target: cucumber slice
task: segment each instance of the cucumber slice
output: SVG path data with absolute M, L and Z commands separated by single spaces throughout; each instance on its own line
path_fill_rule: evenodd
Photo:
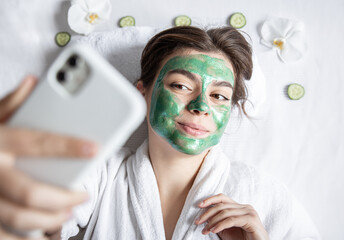
M 60 32 L 55 35 L 55 40 L 56 44 L 60 47 L 62 47 L 66 46 L 69 42 L 71 38 L 71 35 L 67 32 Z
M 246 19 L 244 15 L 242 13 L 238 12 L 233 14 L 232 14 L 229 20 L 229 24 L 233 27 L 238 29 L 244 27 L 246 24 Z
M 135 21 L 134 17 L 130 16 L 124 16 L 126 17 L 122 17 L 119 22 L 119 26 L 122 27 L 123 27 L 135 26 Z
M 180 16 L 176 17 L 174 23 L 175 21 L 175 26 L 190 26 L 192 21 L 191 22 L 191 18 L 185 15 Z
M 305 94 L 305 90 L 303 86 L 299 84 L 294 83 L 289 85 L 287 90 L 288 96 L 289 98 L 293 100 L 297 100 L 301 99 L 304 95 Z

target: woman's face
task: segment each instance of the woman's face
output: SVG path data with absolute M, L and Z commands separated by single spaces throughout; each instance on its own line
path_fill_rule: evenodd
M 229 119 L 231 111 L 231 100 L 234 83 L 234 78 L 233 69 L 230 63 L 222 54 L 216 53 L 204 53 L 193 50 L 179 54 L 175 54 L 164 61 L 161 69 L 152 87 L 148 93 L 148 111 L 149 109 L 148 121 L 155 132 L 168 141 L 171 146 L 181 152 L 193 155 L 199 154 L 218 143 L 224 131 Z

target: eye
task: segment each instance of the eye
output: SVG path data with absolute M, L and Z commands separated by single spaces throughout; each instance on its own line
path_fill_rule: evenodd
M 220 94 L 211 94 L 210 96 L 216 99 L 216 100 L 223 101 L 229 101 L 230 99 Z
M 189 88 L 182 84 L 173 83 L 169 85 L 171 86 L 170 87 L 181 90 L 191 90 Z

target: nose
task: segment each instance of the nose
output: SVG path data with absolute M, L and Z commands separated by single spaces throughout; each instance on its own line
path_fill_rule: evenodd
M 187 107 L 188 110 L 193 113 L 198 114 L 202 114 L 202 113 L 206 115 L 210 115 L 210 108 L 207 103 L 205 98 L 200 95 L 197 98 L 191 101 L 190 102 Z

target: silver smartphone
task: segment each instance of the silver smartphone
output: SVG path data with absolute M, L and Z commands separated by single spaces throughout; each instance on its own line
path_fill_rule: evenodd
M 85 45 L 73 45 L 63 51 L 49 68 L 44 79 L 42 79 L 27 100 L 9 121 L 9 126 L 40 130 L 83 138 L 96 142 L 99 146 L 98 154 L 93 159 L 85 160 L 66 158 L 37 158 L 19 157 L 16 164 L 19 169 L 38 180 L 70 189 L 78 190 L 83 177 L 97 164 L 107 159 L 110 155 L 121 147 L 144 119 L 146 111 L 146 104 L 143 98 L 136 88 L 94 50 Z

